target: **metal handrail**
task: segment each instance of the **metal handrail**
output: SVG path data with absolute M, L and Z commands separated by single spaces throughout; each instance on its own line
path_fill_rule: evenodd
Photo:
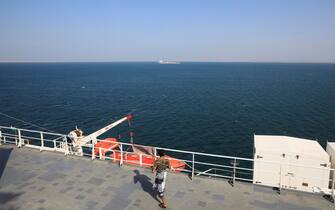
M 0 129 L 18 130 L 30 132 L 35 133 L 39 133 L 43 132 L 45 134 L 52 135 L 61 136 L 65 136 L 65 134 L 54 133 L 50 132 L 40 131 L 35 130 L 23 129 L 14 127 L 0 126 Z
M 252 167 L 252 163 L 256 161 L 264 163 L 277 164 L 280 168 L 280 174 L 283 166 L 287 165 L 300 167 L 318 169 L 325 169 L 325 167 L 316 167 L 316 166 L 277 162 L 273 161 L 255 160 L 250 158 L 246 158 L 229 156 L 196 152 L 160 147 L 152 147 L 154 150 L 154 155 L 156 158 L 157 150 L 162 150 L 184 154 L 188 154 L 193 157 L 190 159 L 177 159 L 191 165 L 187 165 L 190 169 L 177 169 L 180 171 L 190 173 L 192 179 L 196 176 L 205 175 L 205 176 L 226 178 L 231 179 L 234 186 L 235 180 L 252 182 L 255 180 L 243 177 L 237 175 L 242 174 L 249 175 L 248 173 L 239 171 L 236 170 L 249 171 L 251 176 L 254 170 Z M 61 148 L 68 145 L 64 139 L 65 135 L 63 134 L 17 128 L 11 127 L 0 126 L 0 145 L 3 143 L 15 143 L 18 147 L 25 145 L 25 140 L 41 140 L 41 145 L 28 144 L 29 147 L 40 149 L 41 151 L 44 149 L 67 153 L 65 148 Z M 99 147 L 99 158 L 102 159 L 119 161 L 120 166 L 125 162 L 138 164 L 141 166 L 150 166 L 150 164 L 143 163 L 142 155 L 139 155 L 139 160 L 133 161 L 123 159 L 123 155 L 126 153 L 134 153 L 132 152 L 126 151 L 127 147 L 131 147 L 133 146 L 146 148 L 151 146 L 121 142 L 118 142 L 119 146 L 119 151 L 121 154 L 120 159 L 105 156 L 106 151 L 114 152 L 116 150 L 106 149 Z M 199 156 L 219 158 L 219 160 L 228 160 L 233 161 L 233 165 L 227 165 L 215 163 L 210 163 L 196 160 Z M 333 178 L 329 179 L 331 194 L 334 199 L 335 193 L 335 169 L 329 168 L 330 173 L 333 174 Z M 82 156 L 89 156 L 93 159 L 95 159 L 95 144 L 89 144 L 82 147 L 92 151 L 90 151 L 91 154 L 83 152 Z M 237 166 L 237 161 L 245 161 L 250 164 L 250 168 L 242 167 Z M 196 165 L 217 167 L 219 168 L 211 168 L 203 171 L 196 169 Z M 4 132 L 4 130 L 13 130 L 18 131 L 14 134 Z M 228 175 L 217 174 L 217 171 L 232 173 Z M 53 142 L 53 145 L 46 146 L 43 142 Z M 43 135 L 51 135 L 51 138 L 45 139 Z M 281 179 L 282 175 L 280 175 L 279 188 L 281 188 Z M 29 132 L 35 134 L 34 136 L 29 136 Z M 37 132 L 41 135 L 39 137 L 35 137 Z M 104 140 L 97 140 L 101 142 L 109 142 Z M 9 141 L 9 139 L 14 139 L 14 141 Z M 21 131 L 25 132 L 23 136 Z M 209 173 L 214 170 L 215 173 Z M 101 154 L 103 150 L 104 154 Z M 224 168 L 226 169 L 219 169 Z

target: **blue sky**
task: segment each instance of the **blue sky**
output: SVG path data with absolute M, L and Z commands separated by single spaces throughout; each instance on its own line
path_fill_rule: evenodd
M 234 0 L 177 0 L 154 0 L 122 0 L 118 1 L 110 0 L 105 1 L 97 0 L 58 0 L 54 1 L 38 0 L 0 0 L 0 61 L 43 61 L 152 61 L 163 59 L 189 61 L 217 61 L 314 62 L 335 62 L 335 0 L 254 0 L 250 1 Z

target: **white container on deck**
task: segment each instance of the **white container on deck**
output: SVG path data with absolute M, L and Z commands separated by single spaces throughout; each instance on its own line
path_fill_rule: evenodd
M 320 145 L 317 141 L 310 140 L 285 136 L 259 135 L 254 135 L 254 160 L 253 183 L 267 186 L 304 191 L 311 192 L 327 192 L 329 184 L 330 167 L 329 156 L 325 150 Z
M 331 167 L 334 168 L 335 168 L 335 142 L 327 142 L 327 145 L 326 150 L 330 157 Z
M 331 168 L 335 168 L 335 142 L 327 142 L 326 152 L 328 153 L 330 157 L 331 167 Z M 333 173 L 330 174 L 330 178 L 332 181 L 333 177 Z M 330 188 L 332 184 L 331 182 L 330 186 Z

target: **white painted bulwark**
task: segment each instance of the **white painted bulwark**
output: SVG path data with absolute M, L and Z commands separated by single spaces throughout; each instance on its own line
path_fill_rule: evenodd
M 329 156 L 325 150 L 320 145 L 317 141 L 285 136 L 259 135 L 254 135 L 254 162 L 253 183 L 267 186 L 311 192 L 322 191 L 327 190 L 329 185 L 330 165 Z
M 327 142 L 326 152 L 327 152 L 330 157 L 331 167 L 331 168 L 335 168 L 335 142 Z M 330 174 L 330 179 L 333 180 L 333 173 Z M 330 186 L 331 188 L 331 185 Z
M 327 145 L 326 150 L 328 154 L 330 157 L 331 167 L 334 168 L 335 168 L 335 142 L 327 142 Z

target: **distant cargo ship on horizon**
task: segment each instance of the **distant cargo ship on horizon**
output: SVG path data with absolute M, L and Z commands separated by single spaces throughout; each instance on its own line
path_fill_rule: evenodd
M 176 61 L 171 61 L 163 60 L 159 60 L 158 63 L 161 64 L 180 64 L 180 62 Z

